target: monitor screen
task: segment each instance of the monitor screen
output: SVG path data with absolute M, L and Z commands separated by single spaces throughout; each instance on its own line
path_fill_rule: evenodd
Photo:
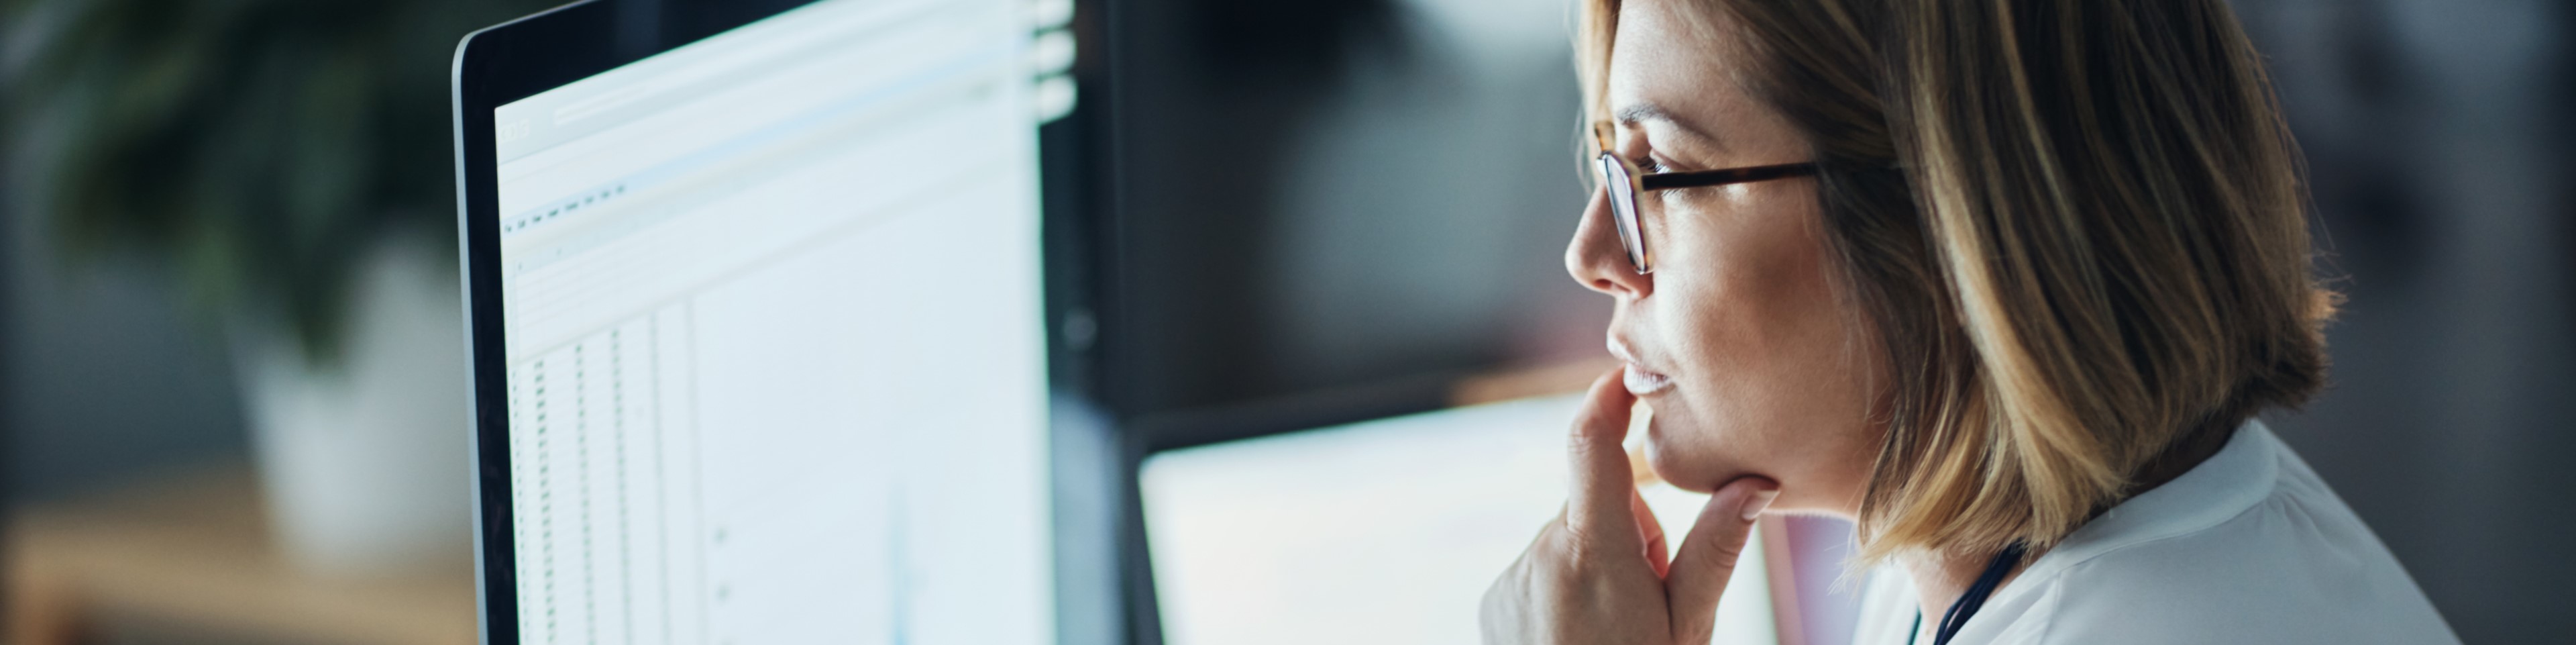
M 510 485 L 519 632 L 526 643 L 1040 643 L 1054 640 L 1048 536 L 1045 335 L 1041 297 L 1037 116 L 1028 3 L 1018 0 L 824 0 L 498 107 L 494 119 Z

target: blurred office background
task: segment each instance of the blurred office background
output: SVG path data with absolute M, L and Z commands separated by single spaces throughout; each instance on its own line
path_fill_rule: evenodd
M 1087 55 L 1108 60 L 1110 129 L 1091 138 L 1119 167 L 1103 195 L 1118 219 L 1103 235 L 1119 308 L 1102 312 L 1105 360 L 1122 377 L 1099 386 L 1119 415 L 1168 444 L 1243 435 L 1207 410 L 1261 409 L 1313 420 L 1436 406 L 1440 387 L 1464 375 L 1596 357 L 1609 303 L 1564 278 L 1558 256 L 1584 199 L 1572 151 L 1576 120 L 1566 0 L 1116 0 L 1086 5 Z M 2277 415 L 2276 427 L 2379 533 L 2468 643 L 2540 642 L 2567 631 L 2576 593 L 2569 498 L 2576 488 L 2576 242 L 2576 68 L 2576 8 L 2539 0 L 2238 0 L 2239 13 L 2267 55 L 2313 176 L 2323 266 L 2351 299 L 2332 334 L 2335 388 L 2303 412 Z M 8 435 L 5 481 L 12 508 L 65 503 L 219 464 L 243 462 L 251 449 L 235 362 L 221 328 L 188 304 L 172 258 L 67 253 L 60 218 L 0 199 L 0 297 L 0 421 Z M 78 5 L 11 0 L 0 31 L 0 75 L 22 72 L 48 45 L 28 39 L 29 8 Z M 50 160 L 23 154 L 42 133 L 9 122 L 5 180 L 37 176 Z M 444 137 L 423 149 L 374 149 L 446 172 Z M 444 66 L 406 82 L 428 83 L 437 131 L 445 129 Z M 464 27 L 415 39 L 440 61 Z M 104 50 L 89 74 L 146 74 Z M 455 24 L 494 22 L 519 8 L 491 1 L 484 17 Z M 227 97 L 205 92 L 185 99 L 215 110 Z

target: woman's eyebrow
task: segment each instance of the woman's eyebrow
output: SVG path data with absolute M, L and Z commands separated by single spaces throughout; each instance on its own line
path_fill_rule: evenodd
M 1633 129 L 1647 122 L 1660 122 L 1671 126 L 1700 143 L 1714 149 L 1723 149 L 1722 141 L 1708 132 L 1700 129 L 1685 121 L 1659 105 L 1651 102 L 1641 102 L 1617 108 L 1613 113 L 1614 119 L 1622 125 Z

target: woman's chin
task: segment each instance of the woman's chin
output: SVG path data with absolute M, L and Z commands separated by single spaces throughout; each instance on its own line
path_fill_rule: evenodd
M 1687 414 L 1658 411 L 1648 420 L 1643 443 L 1645 461 L 1659 479 L 1679 489 L 1699 493 L 1709 493 L 1738 478 L 1758 474 L 1771 477 L 1755 464 L 1743 461 L 1740 454 L 1717 446 L 1727 444 L 1711 434 L 1716 431 Z
M 1649 420 L 1643 445 L 1647 463 L 1658 478 L 1671 485 L 1687 491 L 1706 493 L 1715 489 L 1708 465 L 1701 460 L 1692 458 L 1689 451 L 1681 442 L 1689 433 L 1674 420 L 1659 414 Z

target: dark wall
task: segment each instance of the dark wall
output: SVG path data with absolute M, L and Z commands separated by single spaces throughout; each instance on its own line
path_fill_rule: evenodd
M 0 302 L 0 428 L 7 432 L 6 488 L 17 501 L 53 498 L 149 474 L 247 453 L 247 441 L 231 373 L 215 331 L 179 312 L 166 283 L 135 267 L 72 263 L 54 250 L 38 219 L 0 210 Z
M 1557 260 L 1584 198 L 1573 151 L 1577 117 L 1563 3 L 1556 0 L 1332 0 L 1328 2 L 1129 0 L 1114 5 L 1115 69 L 1124 317 L 1113 346 L 1128 369 L 1119 398 L 1134 412 L 1155 413 L 1457 373 L 1541 358 L 1597 354 L 1609 303 L 1572 284 Z
M 2303 414 L 2281 416 L 2282 433 L 2388 543 L 2467 643 L 2541 642 L 2562 638 L 2572 626 L 2565 608 L 2576 604 L 2576 556 L 2567 549 L 2576 526 L 2568 501 L 2576 484 L 2576 308 L 2576 171 L 2575 86 L 2567 38 L 2576 34 L 2576 18 L 2563 3 L 2417 0 L 2238 0 L 2240 12 L 2271 60 L 2288 116 L 2309 157 L 2325 265 L 2350 300 L 2331 333 L 2333 388 Z

